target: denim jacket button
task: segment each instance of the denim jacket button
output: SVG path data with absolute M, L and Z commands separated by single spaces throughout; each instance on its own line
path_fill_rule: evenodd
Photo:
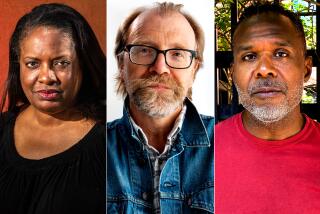
M 142 195 L 143 200 L 147 200 L 148 198 L 148 193 L 147 192 L 143 192 Z
M 190 197 L 187 202 L 190 207 L 192 204 L 192 199 Z
M 170 182 L 166 181 L 165 183 L 164 181 L 164 186 L 167 187 L 171 187 L 176 186 Z

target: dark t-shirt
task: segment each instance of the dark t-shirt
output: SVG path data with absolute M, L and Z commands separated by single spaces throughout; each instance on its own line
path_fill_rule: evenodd
M 11 214 L 60 214 L 69 213 L 83 214 L 94 213 L 105 213 L 105 190 L 106 168 L 105 164 L 106 156 L 106 141 L 105 126 L 97 124 L 75 145 L 63 152 L 56 155 L 38 160 L 32 160 L 21 157 L 17 152 L 14 143 L 13 132 L 16 115 L 12 113 L 7 113 L 2 122 L 1 130 L 0 153 L 0 213 Z M 50 131 L 47 135 L 42 137 L 50 138 Z

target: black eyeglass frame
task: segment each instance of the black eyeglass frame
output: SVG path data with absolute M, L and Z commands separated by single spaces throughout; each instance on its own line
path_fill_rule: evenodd
M 154 47 L 146 45 L 141 45 L 129 44 L 124 47 L 124 51 L 128 52 L 130 61 L 134 64 L 139 65 L 153 65 L 157 59 L 159 54 L 160 53 L 164 54 L 165 60 L 166 65 L 170 67 L 170 68 L 179 69 L 186 69 L 190 67 L 192 63 L 194 58 L 197 59 L 197 51 L 187 49 L 177 48 L 173 48 L 164 50 L 160 50 Z M 156 56 L 153 62 L 149 64 L 141 64 L 133 62 L 131 58 L 130 50 L 132 47 L 136 47 L 138 46 L 143 47 L 147 47 L 152 49 L 156 51 Z M 191 53 L 191 60 L 189 65 L 185 67 L 180 68 L 174 67 L 169 65 L 167 61 L 166 54 L 168 51 L 172 51 L 173 50 L 181 50 L 186 51 L 190 53 Z

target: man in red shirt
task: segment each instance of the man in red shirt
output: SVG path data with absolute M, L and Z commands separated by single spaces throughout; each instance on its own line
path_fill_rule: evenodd
M 234 61 L 232 66 L 233 80 L 239 95 L 239 100 L 245 109 L 242 113 L 236 115 L 216 125 L 215 132 L 215 210 L 217 214 L 246 213 L 280 214 L 309 213 L 320 213 L 320 125 L 300 112 L 300 103 L 303 90 L 303 83 L 309 79 L 311 73 L 312 61 L 306 54 L 306 43 L 302 23 L 296 15 L 278 5 L 270 4 L 259 4 L 247 8 L 243 14 L 235 30 L 232 40 L 232 45 Z

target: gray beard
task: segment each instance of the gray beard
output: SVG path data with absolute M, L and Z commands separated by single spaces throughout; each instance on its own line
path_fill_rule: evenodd
M 182 107 L 186 95 L 184 91 L 184 88 L 177 83 L 169 76 L 163 76 L 153 75 L 148 78 L 125 81 L 127 90 L 129 97 L 133 102 L 139 111 L 143 112 L 151 117 L 158 118 L 162 118 L 167 116 L 171 114 L 176 111 L 180 107 Z M 172 89 L 162 93 L 157 93 L 146 87 L 155 83 L 162 83 L 167 85 Z
M 251 113 L 256 119 L 266 125 L 269 125 L 275 122 L 279 121 L 283 119 L 294 109 L 300 104 L 301 99 L 303 91 L 303 82 L 297 86 L 291 93 L 293 94 L 289 98 L 287 93 L 286 95 L 286 99 L 284 101 L 277 105 L 270 104 L 266 104 L 262 106 L 257 106 L 256 104 L 249 94 L 245 92 L 240 90 L 236 83 L 235 84 L 237 90 L 239 95 L 239 101 L 247 111 Z
M 131 96 L 129 94 L 129 98 L 132 99 L 137 108 L 151 117 L 158 118 L 162 118 L 167 116 L 171 114 L 179 108 L 182 104 L 184 99 L 174 100 L 168 100 L 168 99 L 164 97 L 158 96 L 158 94 L 153 93 L 149 93 L 148 96 L 144 95 L 139 95 L 141 94 L 135 93 Z

